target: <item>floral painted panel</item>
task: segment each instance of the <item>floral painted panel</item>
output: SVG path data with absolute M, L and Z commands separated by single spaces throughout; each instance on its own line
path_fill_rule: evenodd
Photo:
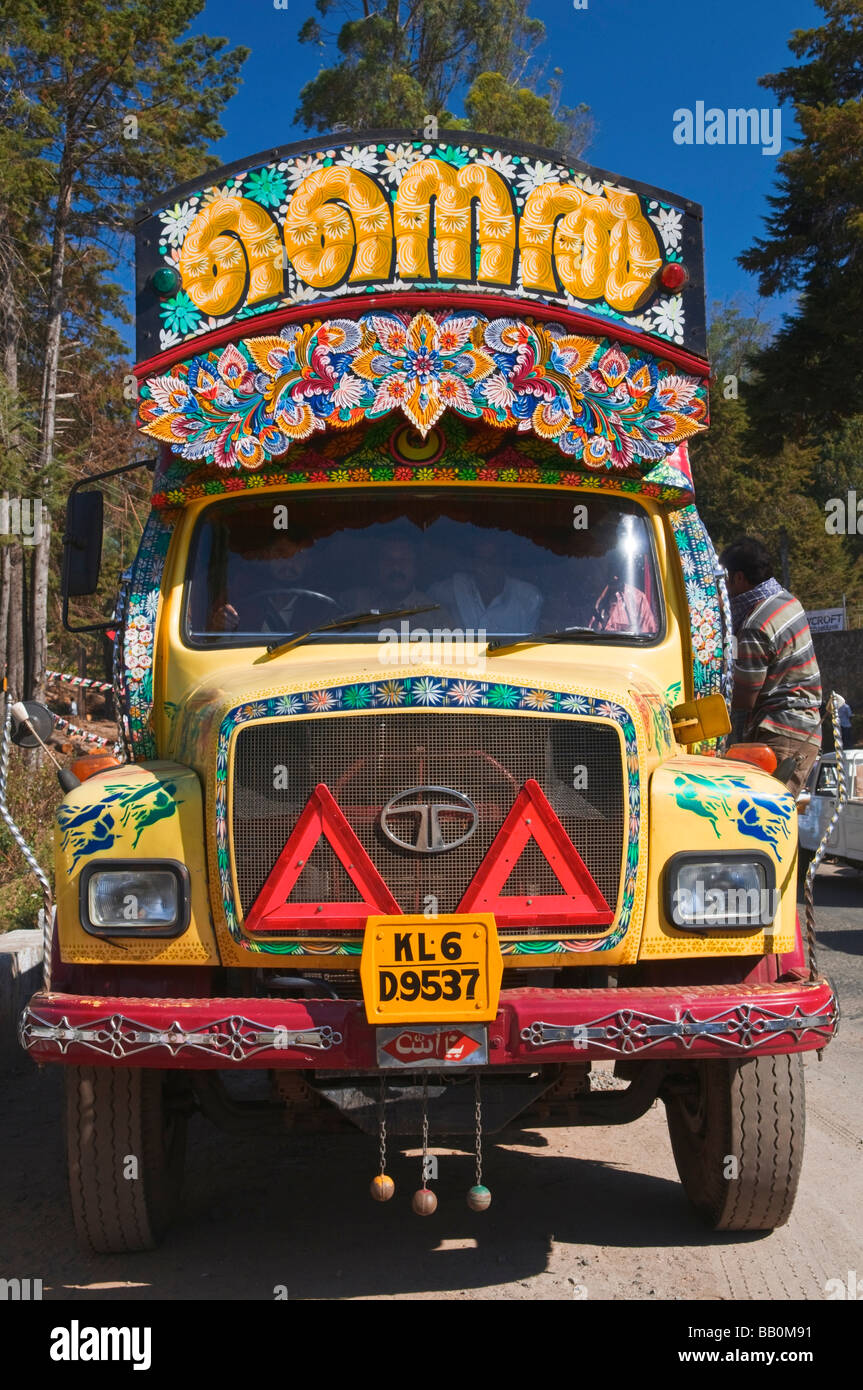
M 132 571 L 124 621 L 116 639 L 121 645 L 123 713 L 123 732 L 132 758 L 137 761 L 159 757 L 150 721 L 153 704 L 153 667 L 155 636 L 159 608 L 162 574 L 173 530 L 174 516 L 154 509 L 148 519 Z
M 589 469 L 648 472 L 706 426 L 707 404 L 705 382 L 638 349 L 570 333 L 562 325 L 443 311 L 434 314 L 391 312 L 287 326 L 279 334 L 242 340 L 174 365 L 168 373 L 145 380 L 139 397 L 139 426 L 188 462 L 209 462 L 227 471 L 255 470 L 319 431 L 343 429 L 398 411 L 425 437 L 446 410 L 493 427 L 535 433 Z
M 733 678 L 733 653 L 730 638 L 730 616 L 724 580 L 712 542 L 695 506 L 691 505 L 669 514 L 682 565 L 690 616 L 693 662 L 693 689 L 695 698 L 721 692 L 730 706 Z M 719 741 L 710 740 L 707 745 L 694 745 L 691 751 L 714 749 Z

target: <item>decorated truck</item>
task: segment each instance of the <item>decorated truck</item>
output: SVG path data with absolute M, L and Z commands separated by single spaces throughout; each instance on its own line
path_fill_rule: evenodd
M 196 1110 L 231 1132 L 367 1134 L 368 1171 L 354 1174 L 360 1194 L 392 1198 L 386 1144 L 423 1151 L 412 1208 L 429 1215 L 448 1182 L 431 1149 L 438 1137 L 476 1157 L 467 1205 L 480 1212 L 492 1202 L 493 1166 L 482 1140 L 512 1129 L 633 1122 L 662 1100 L 682 1188 L 713 1229 L 771 1229 L 789 1217 L 803 1154 L 803 1053 L 822 1050 L 836 1029 L 837 1002 L 802 941 L 796 910 L 797 809 L 756 748 L 726 748 L 732 662 L 725 580 L 696 507 L 687 446 L 709 423 L 701 209 L 688 199 L 539 150 L 457 130 L 427 141 L 405 132 L 346 134 L 264 152 L 173 191 L 141 217 L 137 237 L 138 421 L 154 445 L 151 511 L 111 619 L 121 740 L 115 756 L 81 760 L 57 814 L 53 930 L 44 983 L 21 1017 L 20 1040 L 36 1062 L 64 1067 L 72 1207 L 79 1237 L 99 1252 L 149 1248 L 163 1236 L 180 1192 L 187 1120 Z M 94 477 L 69 498 L 64 567 L 65 601 L 96 590 L 101 501 Z

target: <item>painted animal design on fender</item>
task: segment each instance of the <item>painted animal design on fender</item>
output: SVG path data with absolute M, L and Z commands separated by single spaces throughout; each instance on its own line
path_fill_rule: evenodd
M 63 806 L 59 808 L 57 818 L 63 853 L 72 850 L 72 861 L 67 872 L 72 872 L 79 860 L 94 853 L 112 848 L 119 835 L 114 813 L 119 813 L 120 824 L 124 829 L 131 825 L 135 832 L 131 848 L 136 849 L 144 829 L 158 821 L 174 815 L 181 802 L 176 799 L 177 783 L 148 782 L 142 785 L 106 784 L 105 794 L 100 802 L 83 808 Z
M 82 808 L 61 806 L 58 811 L 57 820 L 61 836 L 61 847 L 64 853 L 71 847 L 74 856 L 67 872 L 72 872 L 80 858 L 112 847 L 116 838 L 114 817 L 102 804 Z
M 131 822 L 136 832 L 131 848 L 135 849 L 145 827 L 174 814 L 180 802 L 175 800 L 176 784 L 171 782 L 157 785 L 147 784 L 139 788 L 119 787 L 107 787 L 112 796 L 104 798 L 115 802 L 122 811 L 121 822 L 125 828 Z
M 708 820 L 717 837 L 721 838 L 719 819 L 732 820 L 740 834 L 764 842 L 779 860 L 778 846 L 780 838 L 789 839 L 791 818 L 794 810 L 794 800 L 790 794 L 779 792 L 775 795 L 754 795 L 746 781 L 737 776 L 717 774 L 709 776 L 692 773 L 680 773 L 674 777 L 675 797 L 678 806 Z

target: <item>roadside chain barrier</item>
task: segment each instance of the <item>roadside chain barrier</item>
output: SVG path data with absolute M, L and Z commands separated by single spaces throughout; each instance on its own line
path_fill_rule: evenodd
M 14 702 L 3 680 L 2 713 L 0 717 L 0 814 L 23 857 L 42 888 L 43 896 L 43 907 L 39 913 L 43 936 L 43 983 L 46 990 L 51 989 L 51 978 L 54 907 L 50 880 L 41 867 L 10 811 L 7 798 L 9 754 L 11 744 L 12 706 Z
M 108 747 L 114 747 L 115 740 L 109 739 L 90 732 L 56 715 L 53 715 L 55 726 L 72 731 L 80 740 Z
M 50 670 L 45 670 L 45 677 L 76 686 L 88 688 L 103 692 L 111 692 L 113 688 L 111 683 L 96 680 Z
M 83 688 L 108 693 L 113 691 L 112 683 L 46 669 L 45 674 L 46 678 Z M 115 741 L 89 732 L 78 726 L 54 714 L 54 720 L 57 727 L 72 731 L 77 737 L 83 741 L 108 747 L 114 747 Z

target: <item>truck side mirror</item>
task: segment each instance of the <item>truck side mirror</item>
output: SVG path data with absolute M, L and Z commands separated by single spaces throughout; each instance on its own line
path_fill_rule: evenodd
M 64 598 L 92 595 L 98 589 L 101 561 L 103 529 L 104 498 L 99 490 L 74 492 L 70 495 L 67 507 L 64 540 L 62 585 Z
M 93 489 L 93 484 L 144 467 L 151 471 L 155 469 L 156 459 L 140 460 L 80 479 L 71 489 L 67 505 L 62 574 L 62 620 L 65 630 L 76 633 L 104 632 L 113 626 L 114 618 L 107 618 L 100 622 L 74 626 L 69 620 L 69 598 L 95 594 L 98 588 L 101 562 L 103 527 L 104 499 L 100 491 Z
M 723 696 L 717 693 L 677 705 L 671 711 L 671 722 L 678 743 L 685 745 L 720 737 L 730 732 L 731 726 L 727 705 Z

